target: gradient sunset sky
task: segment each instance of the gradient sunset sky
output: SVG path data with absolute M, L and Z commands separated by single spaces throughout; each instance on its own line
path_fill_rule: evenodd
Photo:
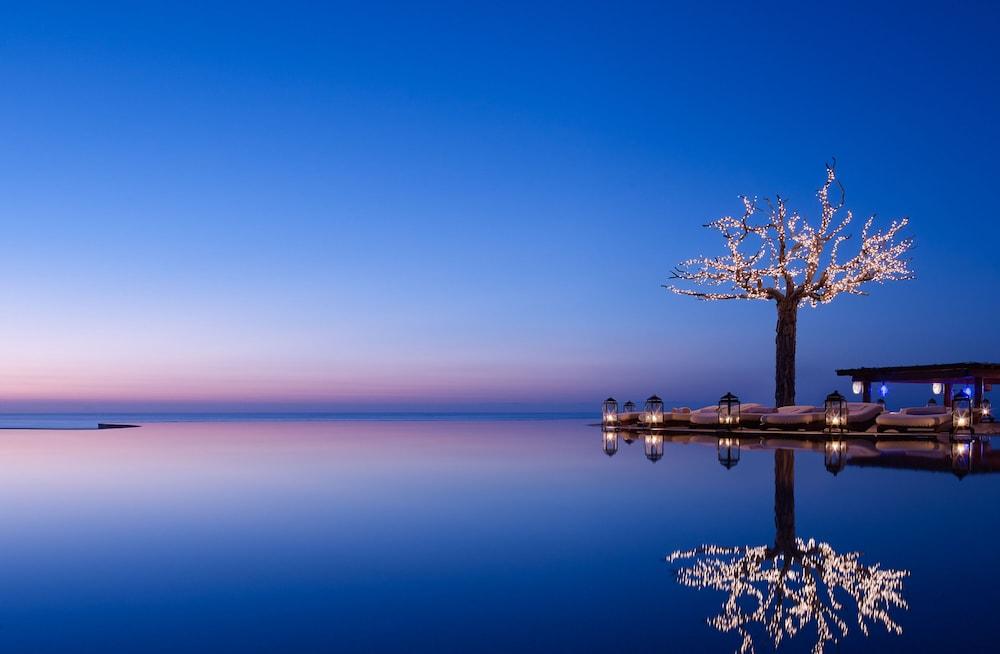
M 781 194 L 810 218 L 826 161 L 835 155 L 851 208 L 884 220 L 910 215 L 915 279 L 801 314 L 799 334 L 799 401 L 817 401 L 836 385 L 836 366 L 998 359 L 997 153 L 1000 140 L 997 52 L 998 9 L 953 3 L 923 9 L 832 5 L 560 3 L 315 4 L 113 3 L 6 6 L 0 26 L 0 244 L 0 410 L 241 410 L 590 409 L 607 394 L 638 400 L 653 392 L 676 402 L 699 402 L 731 389 L 750 401 L 772 398 L 774 308 L 768 303 L 699 303 L 659 288 L 680 259 L 721 251 L 719 239 L 699 225 L 740 208 L 738 194 Z

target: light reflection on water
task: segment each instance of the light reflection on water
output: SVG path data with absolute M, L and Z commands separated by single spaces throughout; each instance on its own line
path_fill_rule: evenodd
M 841 435 L 816 437 L 704 432 L 624 430 L 606 426 L 602 430 L 602 450 L 610 456 L 616 454 L 620 437 L 630 442 L 641 436 L 647 444 L 644 454 L 653 463 L 662 459 L 664 443 L 715 445 L 718 460 L 728 471 L 740 462 L 742 448 L 774 452 L 774 538 L 771 545 L 729 545 L 707 544 L 671 552 L 665 560 L 674 566 L 676 582 L 684 587 L 718 592 L 722 597 L 720 611 L 707 619 L 708 625 L 723 633 L 737 633 L 739 653 L 756 652 L 762 644 L 777 650 L 804 631 L 799 643 L 816 654 L 841 643 L 853 629 L 867 638 L 873 625 L 881 626 L 889 634 L 900 636 L 904 631 L 894 614 L 910 608 L 904 596 L 904 581 L 911 571 L 884 567 L 879 563 L 864 564 L 862 552 L 839 553 L 828 543 L 798 537 L 795 526 L 795 450 L 823 452 L 825 469 L 836 476 L 850 465 L 917 471 L 950 472 L 960 480 L 970 473 L 989 474 L 1000 472 L 1000 453 L 993 451 L 990 437 L 962 439 L 935 435 L 848 439 Z M 649 444 L 657 444 L 652 454 Z
M 0 521 L 0 648 L 7 651 L 489 651 L 733 651 L 741 639 L 705 626 L 705 619 L 718 614 L 725 595 L 677 585 L 674 574 L 692 561 L 663 562 L 665 555 L 709 542 L 728 547 L 776 543 L 774 452 L 742 446 L 738 464 L 725 469 L 717 445 L 651 440 L 648 461 L 644 436 L 614 438 L 615 454 L 607 457 L 608 439 L 579 420 L 566 421 L 215 423 L 156 424 L 122 432 L 0 432 Z M 902 635 L 874 627 L 866 640 L 851 626 L 841 651 L 983 648 L 993 607 L 1000 596 L 987 554 L 996 531 L 993 507 L 1000 494 L 996 476 L 978 474 L 976 459 L 962 482 L 934 456 L 885 453 L 897 463 L 881 469 L 860 449 L 835 476 L 828 473 L 822 444 L 817 451 L 796 452 L 794 484 L 796 547 L 809 551 L 809 537 L 842 553 L 860 552 L 859 565 L 882 561 L 886 570 L 909 570 L 900 592 L 911 608 L 890 613 Z M 809 651 L 802 632 L 782 643 L 782 651 Z M 905 458 L 921 459 L 922 471 L 904 469 Z

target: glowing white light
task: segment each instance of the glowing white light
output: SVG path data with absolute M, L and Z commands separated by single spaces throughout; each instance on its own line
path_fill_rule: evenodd
M 902 627 L 889 615 L 892 608 L 909 609 L 902 595 L 904 581 L 910 571 L 885 569 L 878 564 L 868 566 L 861 563 L 859 552 L 837 553 L 829 544 L 797 538 L 791 552 L 778 552 L 766 546 L 750 547 L 728 547 L 706 545 L 687 551 L 676 551 L 666 558 L 668 563 L 692 559 L 692 565 L 678 569 L 676 573 L 677 582 L 686 587 L 722 591 L 728 595 L 720 613 L 707 622 L 721 632 L 735 631 L 742 639 L 741 653 L 755 651 L 751 629 L 755 624 L 762 626 L 777 651 L 785 638 L 791 638 L 811 624 L 815 624 L 813 654 L 821 654 L 828 643 L 836 643 L 848 633 L 848 621 L 841 617 L 848 605 L 837 598 L 841 593 L 853 600 L 858 628 L 867 637 L 870 624 L 882 624 L 888 633 L 902 634 Z
M 725 240 L 727 254 L 719 256 L 702 256 L 684 261 L 673 271 L 672 278 L 709 288 L 702 291 L 667 285 L 672 292 L 705 300 L 724 300 L 739 299 L 780 301 L 790 297 L 798 298 L 799 306 L 827 304 L 840 294 L 863 294 L 864 285 L 912 278 L 907 254 L 913 244 L 911 239 L 898 237 L 909 221 L 905 218 L 894 221 L 885 230 L 873 230 L 874 215 L 866 220 L 860 234 L 858 254 L 841 260 L 839 249 L 850 238 L 844 231 L 854 218 L 850 210 L 838 216 L 844 205 L 843 197 L 832 201 L 828 194 L 834 184 L 841 190 L 833 165 L 828 165 L 824 184 L 817 193 L 821 207 L 818 225 L 809 225 L 795 210 L 789 211 L 784 198 L 778 197 L 761 207 L 757 199 L 742 195 L 743 211 L 740 217 L 726 216 L 709 223 L 707 227 L 718 230 Z
M 933 383 L 932 386 L 932 390 L 933 394 L 938 395 L 942 394 L 943 390 L 943 385 L 940 383 Z
M 855 395 L 860 395 L 863 390 L 863 383 L 860 381 L 854 381 L 852 385 L 852 390 Z

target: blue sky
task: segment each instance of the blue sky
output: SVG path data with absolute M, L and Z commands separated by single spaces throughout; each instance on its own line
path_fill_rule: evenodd
M 782 194 L 811 217 L 825 161 L 834 156 L 856 213 L 911 217 L 916 279 L 803 313 L 799 324 L 799 400 L 817 399 L 838 383 L 831 370 L 843 366 L 1000 358 L 996 337 L 993 173 L 998 143 L 997 9 L 985 5 L 933 7 L 652 5 L 487 5 L 284 4 L 78 4 L 8 6 L 0 31 L 0 223 L 3 227 L 0 397 L 7 409 L 232 408 L 587 408 L 607 394 L 638 399 L 653 392 L 680 402 L 703 401 L 730 389 L 751 400 L 772 397 L 774 308 L 765 303 L 702 303 L 669 295 L 660 287 L 677 261 L 721 247 L 701 223 L 739 209 L 738 194 Z

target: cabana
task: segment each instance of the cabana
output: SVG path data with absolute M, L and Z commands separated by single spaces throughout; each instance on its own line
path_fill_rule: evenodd
M 944 406 L 951 407 L 953 386 L 971 386 L 973 406 L 978 409 L 982 407 L 985 392 L 991 391 L 993 383 L 1000 383 L 1000 363 L 967 362 L 963 363 L 879 367 L 867 367 L 836 370 L 837 375 L 852 377 L 854 393 L 861 393 L 864 402 L 872 402 L 872 383 L 915 383 L 932 384 L 935 395 L 943 393 Z

